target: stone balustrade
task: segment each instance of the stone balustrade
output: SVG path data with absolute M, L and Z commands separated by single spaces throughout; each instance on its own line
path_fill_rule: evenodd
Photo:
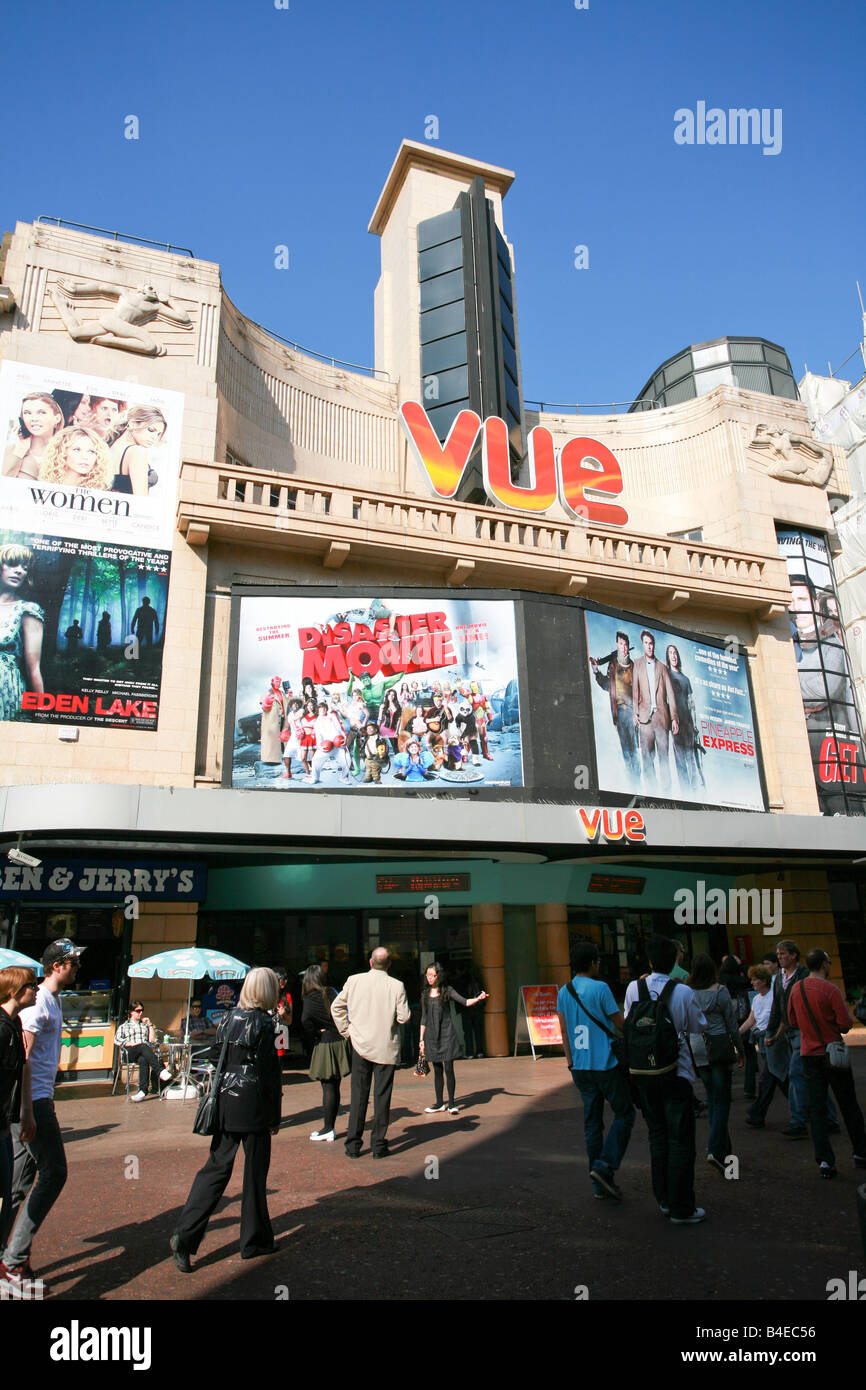
M 455 585 L 520 587 L 543 592 L 577 594 L 621 604 L 626 592 L 643 596 L 664 612 L 704 604 L 772 617 L 784 611 L 790 598 L 785 565 L 778 556 L 739 552 L 701 543 L 603 528 L 592 524 L 553 522 L 528 513 L 504 513 L 488 507 L 405 496 L 387 498 L 359 488 L 287 479 L 286 475 L 234 465 L 186 463 L 182 470 L 177 525 L 190 544 L 202 546 L 212 539 L 281 546 L 289 540 L 295 550 L 321 553 L 324 567 L 338 569 L 350 555 L 425 571 L 430 581 Z

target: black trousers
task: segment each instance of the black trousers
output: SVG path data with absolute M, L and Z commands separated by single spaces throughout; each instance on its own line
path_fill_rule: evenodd
M 341 1078 L 337 1076 L 321 1081 L 323 1109 L 323 1131 L 327 1133 L 334 1129 L 340 1101 L 340 1086 Z
M 695 1210 L 694 1175 L 696 1151 L 695 1124 L 692 1087 L 688 1080 L 674 1075 L 650 1084 L 638 1084 L 642 1110 L 648 1126 L 653 1193 L 659 1205 L 669 1208 L 671 1217 L 684 1218 L 692 1215 Z
M 373 1085 L 374 1113 L 371 1135 L 371 1144 L 374 1152 L 381 1152 L 387 1149 L 386 1137 L 390 1118 L 390 1105 L 395 1069 L 395 1065 L 375 1063 L 361 1056 L 357 1051 L 353 1051 L 352 1060 L 350 1112 L 345 1145 L 347 1152 L 360 1152 L 371 1084 Z
M 436 1106 L 441 1106 L 443 1102 L 443 1069 L 444 1071 L 444 1080 L 447 1081 L 448 1101 L 449 1106 L 453 1106 L 455 1102 L 455 1077 L 453 1060 L 442 1062 L 433 1062 L 435 1101 Z
M 153 1078 L 154 1088 L 158 1089 L 162 1064 L 150 1044 L 145 1043 L 131 1046 L 126 1050 L 129 1061 L 138 1061 L 139 1083 L 139 1089 L 146 1093 L 148 1089 L 149 1075 Z
M 835 1168 L 835 1157 L 828 1133 L 827 1099 L 829 1086 L 837 1100 L 844 1124 L 851 1140 L 854 1154 L 866 1158 L 866 1131 L 864 1127 L 864 1118 L 857 1101 L 853 1076 L 850 1070 L 831 1068 L 826 1055 L 812 1056 L 804 1055 L 802 1061 L 808 1099 L 809 1116 L 816 1162 L 825 1162 Z
M 762 1047 L 760 1051 L 760 1066 L 756 1099 L 753 1103 L 748 1113 L 748 1118 L 754 1121 L 764 1121 L 774 1095 L 778 1089 L 783 1095 L 787 1097 L 788 1087 L 787 1081 L 781 1083 L 769 1069 L 766 1049 Z
M 196 1176 L 176 1229 L 180 1242 L 191 1254 L 195 1254 L 205 1233 L 208 1222 L 229 1182 L 238 1148 L 242 1143 L 244 1150 L 244 1173 L 241 1212 L 240 1246 L 241 1254 L 269 1247 L 273 1242 L 273 1232 L 267 1208 L 266 1186 L 271 1154 L 271 1136 L 269 1132 L 232 1133 L 219 1130 L 212 1138 L 209 1159 Z

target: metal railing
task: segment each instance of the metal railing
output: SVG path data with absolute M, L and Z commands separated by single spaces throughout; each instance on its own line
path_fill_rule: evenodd
M 334 367 L 344 367 L 370 376 L 377 380 L 381 379 L 389 385 L 391 381 L 390 374 L 385 370 L 349 362 L 321 352 L 305 347 L 294 341 L 286 339 L 281 335 L 251 319 L 245 318 L 246 322 L 251 324 L 267 335 L 293 350 L 326 363 Z
M 594 404 L 588 403 L 554 403 L 524 399 L 524 408 L 538 413 L 577 414 L 587 413 L 602 414 L 615 414 L 632 410 L 636 406 L 640 406 L 644 409 L 660 408 L 654 400 L 642 399 L 624 402 L 615 402 Z
M 120 232 L 78 223 L 55 217 L 40 215 L 36 219 L 36 224 L 49 225 L 55 225 L 59 228 L 68 228 L 82 230 L 109 238 L 115 241 L 121 241 L 158 248 L 167 252 L 182 254 L 194 259 L 194 254 L 192 250 Z

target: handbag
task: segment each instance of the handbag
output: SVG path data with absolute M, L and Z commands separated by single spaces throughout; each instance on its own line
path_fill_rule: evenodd
M 218 1104 L 219 1090 L 228 1049 L 228 1020 L 225 1025 L 225 1035 L 210 1089 L 199 1101 L 193 1125 L 193 1134 L 212 1136 L 218 1131 Z
M 419 1052 L 418 1059 L 414 1068 L 413 1075 L 417 1077 L 425 1077 L 429 1075 L 430 1069 L 430 1065 L 424 1054 Z
M 824 1044 L 830 1069 L 851 1071 L 851 1062 L 850 1053 L 844 1041 L 840 1040 L 831 1041 Z M 805 988 L 805 980 L 800 980 L 800 992 L 811 1022 L 819 1041 L 823 1042 L 822 1034 L 809 1003 Z

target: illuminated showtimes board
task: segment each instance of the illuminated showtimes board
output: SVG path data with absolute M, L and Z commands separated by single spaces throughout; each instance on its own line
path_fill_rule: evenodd
M 471 875 L 467 873 L 431 873 L 427 874 L 397 874 L 376 876 L 376 893 L 420 893 L 469 892 L 471 885 Z
M 610 894 L 618 894 L 624 896 L 636 896 L 642 894 L 646 880 L 644 877 L 592 873 L 587 891 Z

